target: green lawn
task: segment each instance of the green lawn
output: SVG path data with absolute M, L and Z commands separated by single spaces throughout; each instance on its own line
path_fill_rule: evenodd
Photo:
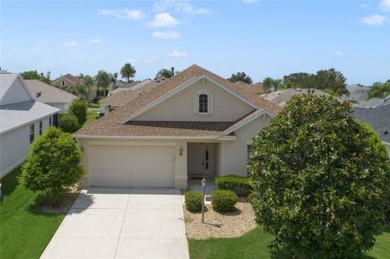
M 92 102 L 88 104 L 88 108 L 100 108 L 100 103 L 92 103 Z
M 190 256 L 191 259 L 205 259 L 209 258 L 218 259 L 231 259 L 235 258 L 250 259 L 262 259 L 271 258 L 270 252 L 267 246 L 272 239 L 272 235 L 268 234 L 258 227 L 254 230 L 239 238 L 226 238 L 202 240 L 189 240 Z M 377 238 L 376 244 L 372 250 L 365 253 L 359 257 L 350 257 L 352 258 L 371 259 L 375 258 L 380 259 L 386 259 L 390 258 L 390 229 L 389 227 L 385 229 L 385 233 Z M 275 258 L 289 258 L 281 255 Z
M 96 111 L 91 110 L 87 111 L 87 120 L 83 125 L 83 127 L 85 127 L 92 123 L 96 120 L 96 116 L 98 116 L 98 115 L 97 111 Z
M 64 217 L 63 215 L 55 214 L 38 213 L 31 210 L 30 206 L 35 198 L 35 194 L 18 185 L 16 177 L 20 172 L 20 166 L 1 180 L 4 197 L 0 203 L 0 259 L 35 258 L 39 257 L 62 221 Z

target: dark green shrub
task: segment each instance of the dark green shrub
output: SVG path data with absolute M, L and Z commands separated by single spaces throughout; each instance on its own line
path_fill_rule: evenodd
M 202 210 L 202 198 L 203 198 L 201 193 L 193 191 L 189 191 L 185 193 L 185 204 L 188 211 L 194 212 L 198 212 Z
M 86 122 L 87 118 L 87 114 L 88 104 L 86 100 L 80 99 L 76 99 L 75 98 L 69 107 L 68 113 L 72 114 L 76 116 L 80 127 Z
M 237 195 L 233 192 L 229 190 L 217 190 L 212 193 L 212 206 L 215 211 L 220 212 L 233 212 L 236 210 L 235 205 L 237 203 L 238 199 Z
M 79 129 L 80 128 L 77 117 L 75 115 L 71 114 L 61 114 L 59 119 L 59 123 L 58 125 L 61 130 L 65 132 L 72 133 L 73 133 Z
M 248 196 L 250 192 L 251 193 L 253 189 L 250 183 L 250 178 L 246 177 L 230 175 L 226 176 L 219 176 L 215 177 L 215 182 L 217 190 L 228 190 L 232 191 L 238 195 L 239 196 Z

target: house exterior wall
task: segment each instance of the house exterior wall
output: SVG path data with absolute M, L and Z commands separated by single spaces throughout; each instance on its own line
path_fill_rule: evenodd
M 25 159 L 30 147 L 30 124 L 21 127 L 16 129 L 12 131 L 6 133 L 0 136 L 0 178 L 1 178 L 10 172 L 16 167 L 22 163 Z M 42 134 L 49 126 L 49 117 L 46 117 L 41 120 L 36 121 L 33 123 L 35 128 L 34 133 L 34 140 L 39 136 L 39 121 L 42 121 Z
M 95 145 L 102 145 L 113 146 L 118 145 L 137 146 L 141 145 L 154 146 L 174 146 L 174 174 L 175 188 L 179 188 L 184 189 L 187 187 L 187 147 L 186 142 L 182 141 L 156 141 L 140 140 L 108 139 L 79 139 L 79 144 L 83 151 L 84 155 L 82 160 L 82 164 L 85 170 L 85 174 L 80 182 L 80 187 L 86 187 L 90 186 L 91 155 L 91 148 Z M 184 149 L 182 155 L 180 155 L 180 148 Z
M 56 86 L 62 89 L 67 88 L 76 84 L 71 83 L 71 82 L 64 78 L 59 78 L 51 83 L 53 84 L 51 85 Z M 62 81 L 64 81 L 64 85 L 62 85 Z
M 23 85 L 19 78 L 18 78 L 13 82 L 13 86 L 9 88 L 9 89 L 3 98 L 0 104 L 0 105 L 4 105 L 9 104 L 22 102 L 26 101 L 30 101 L 32 99 L 26 89 Z
M 46 104 L 56 108 L 60 109 L 59 113 L 62 114 L 63 114 L 67 113 L 70 103 L 46 103 Z
M 252 107 L 205 79 L 194 83 L 194 84 L 168 99 L 149 110 L 141 114 L 132 120 L 139 121 L 234 121 L 244 116 L 253 111 Z M 193 95 L 199 91 L 204 90 L 212 94 L 213 94 L 213 113 L 206 115 L 201 115 L 194 113 L 194 104 Z
M 253 137 L 257 136 L 261 129 L 269 124 L 271 119 L 269 116 L 263 115 L 246 125 L 236 131 L 236 140 L 232 142 L 224 142 L 220 144 L 217 154 L 217 167 L 217 175 L 223 176 L 224 175 L 231 175 L 231 174 L 243 176 L 247 176 L 247 164 L 248 160 L 247 149 L 252 142 Z

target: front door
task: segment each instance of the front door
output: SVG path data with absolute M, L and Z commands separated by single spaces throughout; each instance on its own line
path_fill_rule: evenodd
M 200 176 L 209 177 L 213 176 L 214 170 L 214 152 L 215 152 L 213 143 L 189 143 L 188 148 L 188 171 L 190 176 Z

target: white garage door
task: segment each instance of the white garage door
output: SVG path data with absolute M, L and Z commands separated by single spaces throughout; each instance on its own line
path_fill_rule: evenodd
M 143 187 L 174 187 L 174 147 L 146 146 L 92 146 L 90 160 L 90 186 L 120 186 Z

